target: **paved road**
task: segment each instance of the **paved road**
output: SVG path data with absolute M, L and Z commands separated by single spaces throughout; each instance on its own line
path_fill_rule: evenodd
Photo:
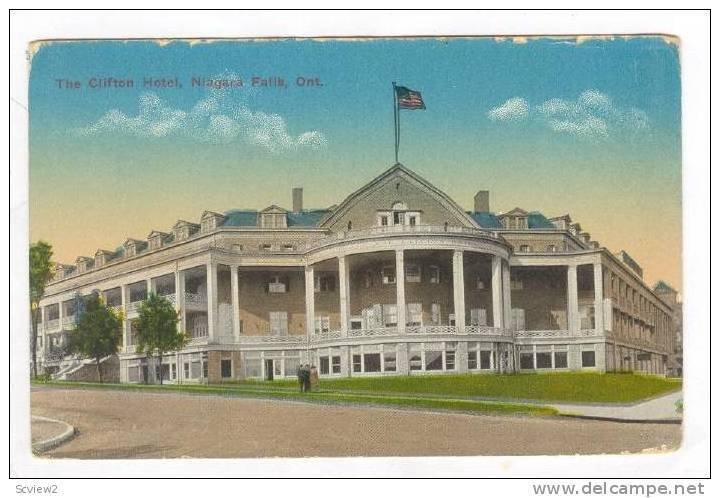
M 43 455 L 56 458 L 88 458 L 239 457 L 497 455 L 536 454 L 580 454 L 634 452 L 678 447 L 681 439 L 681 426 L 673 424 L 631 424 L 560 418 L 504 417 L 429 412 L 353 406 L 333 406 L 305 403 L 169 393 L 155 394 L 123 391 L 69 390 L 53 388 L 34 388 L 31 394 L 32 413 L 64 420 L 78 428 L 79 434 L 73 440 Z

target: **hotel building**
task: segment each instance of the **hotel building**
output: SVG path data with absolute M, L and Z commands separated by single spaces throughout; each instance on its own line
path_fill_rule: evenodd
M 260 210 L 205 211 L 197 222 L 178 220 L 170 231 L 153 230 L 145 240 L 127 239 L 118 250 L 98 249 L 93 257 L 81 256 L 71 265 L 59 265 L 41 303 L 42 324 L 38 328 L 39 359 L 57 378 L 76 379 L 93 375 L 94 369 L 64 353 L 68 335 L 81 311 L 83 296 L 99 291 L 108 306 L 125 310 L 123 341 L 117 356 L 106 359 L 107 369 L 122 382 L 154 382 L 161 369 L 169 382 L 218 382 L 229 379 L 294 377 L 301 362 L 317 365 L 321 377 L 584 370 L 597 371 L 636 371 L 665 375 L 674 346 L 673 309 L 644 283 L 640 266 L 625 252 L 616 255 L 602 247 L 566 215 L 549 218 L 538 212 L 516 208 L 500 215 L 490 212 L 489 191 L 478 191 L 470 212 L 407 167 L 397 163 L 335 206 L 325 209 L 304 209 L 302 188 L 292 189 L 292 210 L 273 205 Z M 136 352 L 133 322 L 140 304 L 151 291 L 166 297 L 180 311 L 180 327 L 192 337 L 184 350 L 165 356 L 162 366 Z

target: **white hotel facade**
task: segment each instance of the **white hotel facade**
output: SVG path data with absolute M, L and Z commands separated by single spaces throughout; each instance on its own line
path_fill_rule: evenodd
M 219 382 L 232 379 L 294 377 L 301 362 L 315 364 L 322 376 L 413 375 L 428 373 L 476 373 L 580 370 L 605 371 L 637 371 L 665 375 L 674 344 L 672 309 L 643 282 L 641 268 L 624 252 L 616 256 L 593 240 L 568 215 L 552 218 L 518 208 L 501 215 L 490 212 L 488 191 L 477 192 L 473 211 L 467 211 L 433 185 L 398 163 L 330 209 L 303 210 L 301 189 L 294 189 L 291 211 L 274 205 L 262 210 L 206 211 L 197 223 L 179 220 L 170 231 L 152 231 L 145 240 L 127 239 L 119 250 L 98 250 L 93 257 L 78 257 L 74 265 L 59 265 L 42 301 L 38 346 L 42 365 L 60 378 L 85 378 L 94 371 L 65 354 L 64 347 L 80 312 L 82 296 L 99 291 L 107 305 L 125 310 L 123 341 L 117 356 L 106 360 L 109 372 L 123 382 L 153 382 L 161 368 L 169 382 Z M 180 325 L 192 338 L 183 350 L 166 356 L 161 367 L 135 350 L 132 320 L 150 291 L 167 297 L 181 313 Z

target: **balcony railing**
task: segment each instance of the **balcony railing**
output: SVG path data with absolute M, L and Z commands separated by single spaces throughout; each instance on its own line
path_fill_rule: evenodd
M 187 292 L 186 291 L 184 297 L 186 305 L 194 305 L 201 306 L 207 304 L 207 298 L 205 295 Z
M 171 293 L 167 294 L 159 294 L 159 296 L 164 298 L 174 305 L 176 304 L 176 294 L 174 293 Z
M 60 319 L 58 318 L 56 319 L 48 320 L 45 324 L 45 330 L 55 330 L 59 328 L 60 326 Z
M 282 336 L 274 335 L 261 335 L 257 336 L 241 335 L 238 340 L 242 344 L 258 344 L 273 343 L 293 345 L 307 345 L 307 337 L 304 335 L 286 335 Z
M 595 329 L 583 329 L 579 330 L 574 334 L 570 331 L 566 329 L 562 329 L 558 330 L 519 330 L 514 333 L 516 338 L 561 338 L 584 337 L 590 337 L 603 336 L 602 332 L 598 333 Z
M 71 325 L 75 324 L 76 320 L 76 316 L 73 314 L 74 315 L 65 316 L 62 318 L 62 322 L 63 326 L 67 325 Z
M 453 234 L 454 235 L 468 235 L 487 238 L 498 239 L 498 234 L 492 231 L 488 230 L 466 227 L 462 227 L 423 225 L 410 226 L 408 225 L 396 225 L 392 226 L 384 226 L 361 230 L 352 230 L 343 232 L 339 232 L 328 236 L 318 241 L 312 242 L 307 245 L 305 249 L 315 249 L 341 241 L 346 240 L 354 240 L 366 238 L 373 238 L 391 235 L 403 235 L 407 234 L 411 235 L 415 234 L 430 235 L 434 234 L 441 235 Z
M 511 330 L 488 326 L 469 325 L 465 327 L 465 333 L 469 335 L 494 336 L 507 336 L 512 337 L 513 333 Z
M 376 327 L 378 328 L 354 329 L 348 330 L 348 337 L 369 337 L 382 336 L 397 335 L 397 327 Z

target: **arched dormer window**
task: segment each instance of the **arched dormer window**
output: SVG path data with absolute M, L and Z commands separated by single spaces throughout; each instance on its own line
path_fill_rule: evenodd
M 400 201 L 396 201 L 392 205 L 390 210 L 380 210 L 377 214 L 377 226 L 415 226 L 419 224 L 420 216 L 420 211 L 411 211 L 405 203 Z

